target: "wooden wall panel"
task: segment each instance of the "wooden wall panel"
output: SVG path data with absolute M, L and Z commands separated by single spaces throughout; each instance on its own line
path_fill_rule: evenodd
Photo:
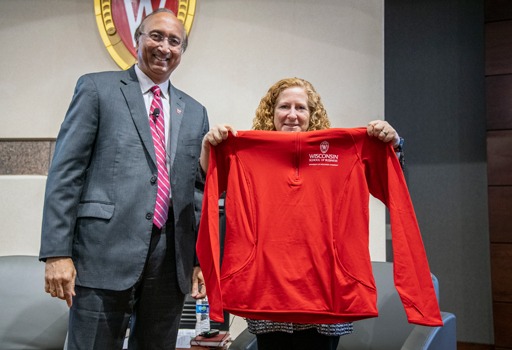
M 512 129 L 512 74 L 510 75 L 506 75 L 490 76 L 486 77 L 486 105 L 487 129 L 489 130 Z
M 501 302 L 512 303 L 512 244 L 504 243 L 506 244 L 501 243 L 497 244 L 492 242 L 491 247 L 491 262 L 493 302 Z M 512 315 L 511 313 L 509 329 L 512 335 Z
M 495 347 L 498 348 L 504 348 L 508 349 L 512 348 L 512 303 L 494 303 L 493 311 L 494 313 Z
M 493 347 L 493 345 L 487 344 L 480 344 L 461 342 L 457 342 L 457 350 L 498 350 Z
M 485 53 L 487 140 L 489 227 L 491 250 L 491 272 L 493 303 L 494 337 L 496 350 L 512 349 L 512 212 L 512 57 L 512 0 L 485 0 Z
M 512 74 L 512 20 L 507 21 L 486 23 L 485 28 L 486 33 L 485 36 L 485 51 L 486 64 L 485 71 L 486 75 Z
M 503 186 L 512 185 L 512 130 L 506 130 L 504 131 L 491 131 L 487 132 L 487 149 L 488 171 L 488 186 Z
M 508 0 L 485 0 L 485 21 L 487 22 L 492 21 L 496 21 L 508 19 L 512 19 L 512 1 Z
M 489 215 L 489 225 L 490 239 L 492 243 L 512 243 L 512 186 L 490 186 L 488 189 Z M 512 281 L 512 276 L 509 277 Z

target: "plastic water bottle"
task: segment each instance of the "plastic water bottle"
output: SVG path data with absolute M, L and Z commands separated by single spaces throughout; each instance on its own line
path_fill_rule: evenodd
M 203 332 L 211 330 L 210 329 L 209 306 L 207 296 L 203 299 L 196 299 L 196 323 L 195 330 L 196 336 Z

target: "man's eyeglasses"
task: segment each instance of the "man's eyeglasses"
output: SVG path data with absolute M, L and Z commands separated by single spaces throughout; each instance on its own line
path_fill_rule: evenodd
M 163 43 L 164 40 L 168 40 L 167 41 L 171 47 L 176 48 L 180 48 L 182 44 L 182 40 L 180 38 L 174 37 L 168 37 L 161 34 L 157 32 L 145 33 L 140 32 L 142 33 L 139 34 L 148 36 L 151 40 L 157 43 Z

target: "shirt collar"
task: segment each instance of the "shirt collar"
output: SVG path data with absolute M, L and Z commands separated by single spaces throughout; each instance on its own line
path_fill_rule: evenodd
M 136 64 L 135 66 L 135 70 L 141 89 L 143 94 L 144 94 L 148 93 L 152 86 L 156 85 L 155 84 Z M 166 81 L 160 84 L 156 84 L 160 87 L 162 94 L 161 92 L 161 97 L 168 100 L 169 98 L 169 86 L 170 82 L 171 81 L 167 80 Z

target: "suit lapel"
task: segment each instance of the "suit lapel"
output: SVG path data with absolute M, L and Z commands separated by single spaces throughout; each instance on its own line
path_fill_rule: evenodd
M 170 83 L 170 126 L 171 130 L 170 139 L 171 169 L 172 168 L 174 161 L 178 145 L 178 139 L 182 121 L 185 113 L 185 103 L 182 99 L 182 97 L 178 90 Z
M 156 157 L 146 109 L 142 94 L 140 85 L 137 79 L 134 67 L 132 66 L 127 72 L 126 76 L 121 81 L 121 90 L 124 96 L 134 123 L 137 129 L 143 144 L 151 158 L 156 168 Z

